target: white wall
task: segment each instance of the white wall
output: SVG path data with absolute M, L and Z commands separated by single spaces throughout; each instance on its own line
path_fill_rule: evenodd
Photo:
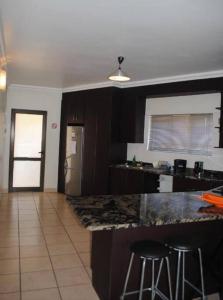
M 127 160 L 131 160 L 135 154 L 137 160 L 147 162 L 154 162 L 160 160 L 165 160 L 173 164 L 173 160 L 177 158 L 187 159 L 187 166 L 193 169 L 195 161 L 204 161 L 204 169 L 218 170 L 223 171 L 223 149 L 219 149 L 213 148 L 212 156 L 189 155 L 176 153 L 171 153 L 155 151 L 147 151 L 148 127 L 148 119 L 149 115 L 173 114 L 200 113 L 213 113 L 214 121 L 213 126 L 219 126 L 220 111 L 215 109 L 215 108 L 220 106 L 221 96 L 219 92 L 214 94 L 208 94 L 161 98 L 157 98 L 147 99 L 146 104 L 144 139 L 144 144 L 128 144 L 127 155 Z M 218 129 L 213 129 L 213 147 L 218 146 L 219 138 L 219 133 Z
M 12 86 L 8 89 L 7 97 L 6 114 L 6 135 L 5 142 L 4 161 L 6 162 L 4 165 L 4 169 L 3 188 L 8 189 L 9 156 L 10 127 L 11 117 L 11 109 L 19 109 L 42 110 L 47 111 L 47 127 L 46 146 L 45 169 L 45 174 L 44 187 L 46 191 L 56 191 L 57 187 L 58 171 L 59 142 L 60 124 L 60 117 L 61 103 L 62 93 L 60 89 L 56 89 L 40 87 Z M 52 123 L 57 123 L 57 128 L 52 130 L 51 125 Z

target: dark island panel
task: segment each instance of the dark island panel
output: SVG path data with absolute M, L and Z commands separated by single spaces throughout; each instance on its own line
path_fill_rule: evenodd
M 129 245 L 138 240 L 151 239 L 163 242 L 171 236 L 181 234 L 194 236 L 204 234 L 206 238 L 205 248 L 203 248 L 204 268 L 204 273 L 206 289 L 207 294 L 215 293 L 220 290 L 220 283 L 222 280 L 217 281 L 215 277 L 215 273 L 221 273 L 220 266 L 215 262 L 219 259 L 215 257 L 215 253 L 222 237 L 223 224 L 223 220 L 216 220 L 207 222 L 189 223 L 157 226 L 132 228 L 106 231 L 94 231 L 92 235 L 92 275 L 93 285 L 96 291 L 99 296 L 100 300 L 118 300 L 122 290 L 130 256 Z M 197 258 L 193 254 L 187 261 L 188 270 L 187 268 L 188 276 L 195 284 L 199 283 L 199 273 L 197 267 Z M 129 290 L 135 289 L 139 289 L 140 267 L 139 261 L 135 260 L 134 269 L 129 284 Z M 176 262 L 176 255 L 172 254 L 170 258 L 173 289 L 175 286 Z M 188 288 L 184 299 L 190 300 L 198 296 Z M 168 291 L 166 280 L 161 280 L 161 288 Z M 146 281 L 149 285 L 149 279 L 150 275 L 148 271 Z M 128 300 L 135 300 L 138 298 L 132 295 Z M 147 294 L 143 299 L 150 299 Z

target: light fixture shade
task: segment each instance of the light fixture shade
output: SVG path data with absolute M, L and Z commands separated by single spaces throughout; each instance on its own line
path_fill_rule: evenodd
M 128 81 L 130 80 L 130 76 L 129 78 L 121 69 L 119 69 L 117 70 L 107 78 L 111 79 L 109 80 L 116 81 Z
M 131 80 L 130 79 L 130 77 L 125 74 L 121 69 L 121 63 L 123 62 L 124 58 L 125 57 L 120 56 L 119 58 L 118 56 L 119 68 L 107 78 L 109 79 L 109 80 L 122 82 L 127 81 Z
M 2 69 L 0 69 L 0 91 L 4 91 L 6 88 L 6 71 Z

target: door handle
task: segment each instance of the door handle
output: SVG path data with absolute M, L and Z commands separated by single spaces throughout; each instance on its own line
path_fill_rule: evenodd
M 37 153 L 44 154 L 44 151 L 41 151 Z

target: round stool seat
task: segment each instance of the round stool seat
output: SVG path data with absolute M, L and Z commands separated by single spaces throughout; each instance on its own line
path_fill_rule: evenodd
M 204 237 L 200 236 L 183 236 L 179 235 L 169 238 L 166 242 L 166 244 L 171 248 L 178 250 L 187 251 L 191 251 L 196 250 L 204 245 L 205 241 Z
M 131 252 L 132 252 L 137 255 L 144 258 L 154 259 L 158 259 L 166 257 L 169 255 L 169 249 L 164 245 L 163 244 L 156 241 L 148 240 L 143 241 L 135 242 L 136 243 L 132 244 L 130 248 Z

